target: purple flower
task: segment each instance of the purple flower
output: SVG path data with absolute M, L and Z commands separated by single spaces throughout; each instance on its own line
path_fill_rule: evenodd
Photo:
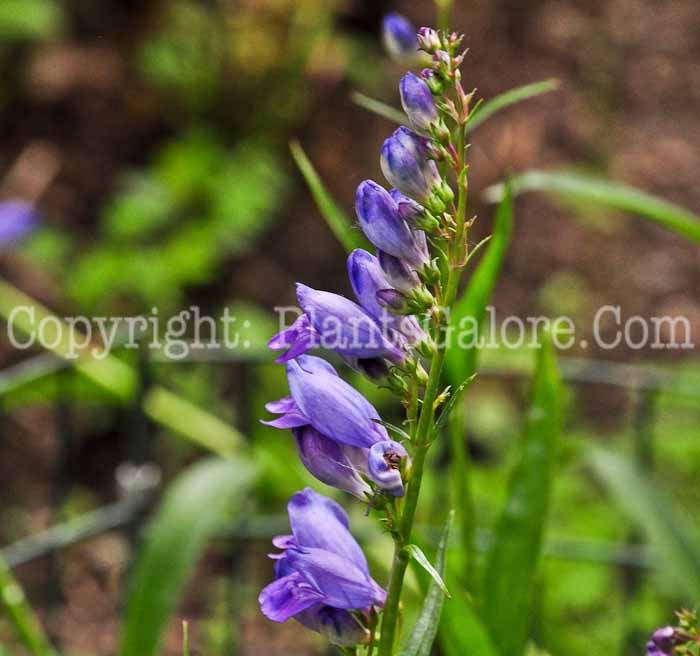
M 0 244 L 16 241 L 20 239 L 33 230 L 37 223 L 38 219 L 36 211 L 32 204 L 21 200 L 11 200 L 9 201 L 0 202 Z
M 433 95 L 426 82 L 414 74 L 409 72 L 402 79 L 400 83 L 400 93 L 402 106 L 412 126 L 417 132 L 427 135 L 431 135 L 431 126 L 437 124 L 439 118 Z
M 441 40 L 439 34 L 435 29 L 427 27 L 422 27 L 418 30 L 417 37 L 420 47 L 427 52 L 433 52 L 442 46 Z
M 382 491 L 396 495 L 396 490 L 402 490 L 399 471 L 399 483 L 376 463 L 370 467 L 371 448 L 376 446 L 385 452 L 400 451 L 404 448 L 390 440 L 375 408 L 354 388 L 339 377 L 332 365 L 317 357 L 304 355 L 287 363 L 287 375 L 291 396 L 266 404 L 266 410 L 282 415 L 275 420 L 261 422 L 279 429 L 293 429 L 301 459 L 307 470 L 319 480 L 363 499 L 370 490 L 362 475 L 370 477 Z
M 388 329 L 397 332 L 403 337 L 407 338 L 411 344 L 426 338 L 415 317 L 407 316 L 398 316 L 390 313 L 386 308 L 392 305 L 385 302 L 387 295 L 392 299 L 394 294 L 400 296 L 399 300 L 401 307 L 405 300 L 402 294 L 391 287 L 381 267 L 378 259 L 363 249 L 356 249 L 349 255 L 347 264 L 349 276 L 354 293 L 363 308 L 380 323 L 384 330 Z
M 328 292 L 316 290 L 297 282 L 297 299 L 304 313 L 288 328 L 275 335 L 267 345 L 273 350 L 288 349 L 284 355 L 277 359 L 278 363 L 286 362 L 315 347 L 329 348 L 344 357 L 353 358 L 387 358 L 396 362 L 403 362 L 404 355 L 400 348 L 391 343 L 384 334 L 374 319 L 359 306 L 343 296 Z
M 337 442 L 351 446 L 369 448 L 374 444 L 389 439 L 386 429 L 376 421 L 381 418 L 375 408 L 356 389 L 340 378 L 334 368 L 324 360 L 314 356 L 304 355 L 286 363 L 287 375 L 291 396 L 266 405 L 266 410 L 283 416 L 265 424 L 282 429 L 295 428 L 310 425 L 323 435 Z
M 652 634 L 651 639 L 647 644 L 647 656 L 672 656 L 674 647 L 677 643 L 677 638 L 675 629 L 669 625 L 658 629 Z
M 369 240 L 378 248 L 394 256 L 404 260 L 416 268 L 423 266 L 428 260 L 428 253 L 425 247 L 424 234 L 421 238 L 413 231 L 401 216 L 398 205 L 389 192 L 373 181 L 367 180 L 359 185 L 356 194 L 356 212 L 362 228 Z
M 385 48 L 392 57 L 398 60 L 416 57 L 418 49 L 418 42 L 416 29 L 407 18 L 397 13 L 391 13 L 384 16 L 382 23 L 382 40 Z
M 436 188 L 440 187 L 441 179 L 434 161 L 428 158 L 428 151 L 427 140 L 402 126 L 395 131 L 393 135 L 384 142 L 381 152 L 381 168 L 387 180 L 402 193 L 409 197 L 421 202 L 428 200 Z M 383 250 L 388 250 L 379 246 Z
M 260 592 L 259 601 L 263 614 L 272 621 L 283 622 L 292 617 L 309 628 L 322 634 L 333 643 L 348 646 L 366 640 L 369 631 L 350 613 L 368 614 L 372 606 L 383 606 L 387 593 L 371 578 L 365 556 L 350 532 L 347 515 L 337 503 L 307 488 L 292 496 L 288 504 L 288 512 L 293 535 L 275 537 L 273 544 L 283 552 L 271 556 L 275 561 L 275 580 Z
M 363 500 L 371 496 L 371 487 L 361 478 L 360 473 L 368 475 L 368 453 L 367 449 L 351 446 L 337 442 L 323 435 L 311 426 L 307 425 L 293 430 L 297 445 L 300 458 L 307 470 L 317 479 L 326 484 L 349 493 Z
M 396 203 L 401 217 L 414 230 L 417 226 L 417 222 L 424 217 L 426 210 L 418 203 L 412 199 L 398 191 L 398 189 L 392 188 L 389 193 Z
M 403 496 L 404 492 L 400 469 L 402 461 L 408 457 L 407 451 L 400 443 L 393 441 L 386 441 L 374 445 L 369 451 L 369 475 L 384 491 L 395 496 Z

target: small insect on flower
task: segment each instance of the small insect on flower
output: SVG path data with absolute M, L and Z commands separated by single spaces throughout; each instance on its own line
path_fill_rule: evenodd
M 263 589 L 258 598 L 263 615 L 276 622 L 284 622 L 291 618 L 326 637 L 332 643 L 345 646 L 366 642 L 370 635 L 367 625 L 371 608 L 383 606 L 387 594 L 371 576 L 365 556 L 350 532 L 348 518 L 344 510 L 332 500 L 307 488 L 292 496 L 287 506 L 292 534 L 275 537 L 272 543 L 283 551 L 269 556 L 275 561 L 275 580 Z
M 416 28 L 407 18 L 400 14 L 396 13 L 390 13 L 383 18 L 382 25 L 382 39 L 385 49 L 392 58 L 402 63 L 418 55 L 418 41 Z

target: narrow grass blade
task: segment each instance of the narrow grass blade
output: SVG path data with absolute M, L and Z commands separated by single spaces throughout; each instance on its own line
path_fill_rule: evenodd
M 543 332 L 541 339 L 542 345 L 538 352 L 531 405 L 526 422 L 522 456 L 511 476 L 507 502 L 494 533 L 494 542 L 487 558 L 483 588 L 483 616 L 492 638 L 502 656 L 520 656 L 523 652 L 529 628 L 534 578 L 542 550 L 544 533 L 553 482 L 561 419 L 561 386 L 551 337 Z
M 472 374 L 456 388 L 452 391 L 450 397 L 435 423 L 433 431 L 434 435 L 438 435 L 447 421 L 458 400 L 459 400 L 466 389 L 473 381 L 476 377 L 476 374 Z
M 512 89 L 484 102 L 474 115 L 467 125 L 467 129 L 471 132 L 493 115 L 502 110 L 515 104 L 536 96 L 555 90 L 559 87 L 559 82 L 555 79 L 549 79 L 538 82 L 529 84 Z
M 355 91 L 351 95 L 351 100 L 359 106 L 390 121 L 400 125 L 406 125 L 408 121 L 407 117 L 404 112 L 394 107 L 376 99 L 370 97 L 360 92 Z
M 460 331 L 467 327 L 476 329 L 483 323 L 488 303 L 497 282 L 510 241 L 513 221 L 513 206 L 511 193 L 507 190 L 497 210 L 494 225 L 493 234 L 485 254 L 471 277 L 465 292 L 452 311 L 451 324 L 453 335 L 458 335 Z M 458 340 L 451 344 L 447 354 L 445 366 L 451 385 L 458 385 L 476 372 L 477 352 L 475 344 L 470 343 L 462 347 Z M 469 321 L 469 326 L 461 325 Z
M 549 192 L 616 209 L 643 217 L 679 234 L 696 243 L 700 243 L 700 216 L 674 204 L 632 187 L 573 172 L 533 170 L 517 176 L 511 180 L 513 193 L 517 194 L 532 191 L 540 191 Z M 498 202 L 503 194 L 503 185 L 499 184 L 488 188 L 483 194 L 487 201 Z
M 166 491 L 164 498 L 155 516 L 151 521 L 135 566 L 128 596 L 120 650 L 120 656 L 154 656 L 160 652 L 161 637 L 189 578 L 208 541 L 221 525 L 226 512 L 240 509 L 254 479 L 254 469 L 244 460 L 208 459 L 197 463 L 179 475 Z
M 439 629 L 439 640 L 441 649 L 445 656 L 498 656 L 498 653 L 487 631 L 466 594 L 460 591 L 455 593 L 452 599 L 444 604 Z
M 429 656 L 437 633 L 444 601 L 446 588 L 443 589 L 444 583 L 440 584 L 437 579 L 433 576 L 420 614 L 414 626 L 405 646 L 400 652 L 400 656 Z M 441 583 L 445 574 L 446 564 L 446 553 L 450 529 L 455 511 L 451 511 L 443 527 L 437 550 L 435 569 Z
M 359 231 L 353 228 L 353 223 L 336 203 L 326 188 L 317 172 L 298 141 L 291 141 L 290 148 L 293 158 L 306 182 L 319 210 L 336 237 L 348 252 L 356 248 L 366 245 Z
M 33 656 L 56 656 L 52 648 L 35 613 L 27 601 L 23 590 L 12 574 L 4 559 L 0 558 L 0 608 L 6 616 L 19 639 Z
M 628 517 L 647 533 L 652 545 L 656 549 L 653 554 L 664 579 L 670 582 L 673 588 L 683 595 L 689 605 L 695 604 L 700 597 L 700 537 L 697 527 L 678 512 L 677 505 L 643 473 L 622 457 L 600 448 L 591 448 L 588 459 L 594 471 L 614 500 Z

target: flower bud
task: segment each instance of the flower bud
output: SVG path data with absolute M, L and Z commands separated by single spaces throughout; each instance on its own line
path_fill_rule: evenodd
M 426 68 L 421 71 L 421 76 L 431 91 L 432 94 L 436 96 L 442 95 L 445 87 L 444 81 L 437 72 L 429 68 Z
M 435 29 L 427 27 L 421 27 L 418 31 L 417 38 L 419 47 L 423 50 L 431 54 L 442 47 L 442 43 L 439 34 Z
M 401 470 L 404 459 L 409 458 L 406 450 L 400 443 L 390 440 L 374 444 L 370 449 L 368 462 L 369 476 L 386 493 L 400 497 L 404 495 L 404 490 L 401 475 Z
M 430 207 L 434 189 L 439 188 L 442 181 L 434 161 L 428 158 L 429 153 L 427 140 L 404 127 L 400 127 L 384 142 L 381 153 L 381 168 L 387 180 L 402 193 Z M 382 250 L 386 249 L 378 245 Z
M 404 293 L 408 293 L 421 284 L 418 275 L 402 260 L 380 250 L 378 253 L 378 261 L 387 279 L 391 286 Z
M 372 181 L 368 180 L 360 184 L 356 193 L 356 212 L 364 233 L 377 248 L 402 259 L 417 268 L 421 266 L 428 261 L 428 255 L 424 240 L 410 229 L 406 222 L 401 216 L 398 205 L 391 196 L 384 188 Z
M 397 313 L 403 313 L 408 311 L 408 307 L 406 297 L 400 292 L 394 289 L 387 288 L 376 291 L 376 296 L 377 302 L 383 307 Z
M 390 13 L 383 18 L 382 25 L 382 40 L 385 48 L 391 57 L 399 61 L 416 57 L 418 49 L 418 41 L 415 27 L 410 22 L 407 18 L 397 13 Z
M 402 79 L 399 86 L 402 106 L 413 128 L 418 132 L 427 136 L 431 135 L 431 127 L 438 124 L 439 118 L 432 92 L 424 80 L 412 73 L 407 73 Z

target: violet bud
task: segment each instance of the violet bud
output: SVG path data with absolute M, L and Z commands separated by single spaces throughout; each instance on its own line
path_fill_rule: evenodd
M 382 23 L 382 39 L 384 47 L 391 57 L 399 61 L 416 57 L 418 53 L 418 42 L 416 29 L 412 23 L 406 18 L 400 14 L 396 13 L 391 13 L 384 16 Z
M 336 442 L 322 434 L 312 427 L 309 425 L 293 429 L 300 458 L 307 470 L 317 479 L 326 484 L 349 493 L 364 501 L 371 496 L 371 487 L 361 478 L 360 473 L 367 474 L 368 450 L 364 448 L 351 446 Z
M 376 298 L 381 306 L 389 309 L 394 312 L 401 313 L 406 312 L 408 308 L 405 295 L 394 289 L 389 288 L 385 289 L 379 290 L 376 293 Z
M 433 70 L 429 68 L 426 68 L 421 71 L 421 76 L 431 91 L 432 95 L 440 95 L 443 93 L 445 86 L 443 79 Z
M 348 275 L 356 298 L 365 311 L 369 314 L 385 329 L 390 327 L 393 319 L 379 302 L 377 298 L 377 291 L 391 287 L 379 263 L 378 259 L 363 249 L 356 249 L 348 255 L 347 263 Z
M 287 507 L 292 534 L 274 538 L 272 544 L 283 551 L 270 557 L 275 561 L 275 580 L 260 592 L 259 601 L 263 614 L 272 621 L 281 622 L 294 618 L 305 626 L 324 635 L 330 642 L 343 646 L 352 646 L 367 639 L 369 632 L 350 612 L 366 616 L 373 607 L 383 607 L 387 594 L 371 576 L 365 556 L 350 532 L 348 518 L 343 508 L 330 499 L 307 488 L 292 496 Z
M 404 260 L 418 268 L 425 264 L 428 260 L 428 254 L 421 241 L 402 218 L 399 211 L 399 206 L 385 189 L 373 181 L 367 180 L 358 186 L 356 194 L 356 212 L 364 233 L 376 247 Z
M 402 78 L 399 86 L 402 106 L 413 128 L 418 132 L 427 136 L 431 135 L 431 127 L 437 125 L 439 118 L 433 95 L 426 82 L 414 74 L 409 72 Z
M 395 131 L 393 135 L 384 142 L 381 153 L 381 168 L 387 180 L 403 194 L 429 207 L 435 204 L 434 190 L 441 187 L 441 178 L 434 161 L 428 158 L 429 153 L 427 140 L 402 126 Z M 389 250 L 380 245 L 375 244 L 383 250 Z M 440 213 L 445 208 L 441 204 Z
M 33 205 L 29 202 L 18 200 L 0 201 L 0 244 L 4 244 L 17 241 L 28 234 L 35 228 L 38 221 L 37 213 Z
M 420 285 L 420 280 L 415 272 L 403 261 L 383 251 L 379 250 L 377 255 L 379 263 L 390 285 L 405 294 L 410 292 L 416 287 Z
M 405 493 L 401 476 L 402 462 L 409 456 L 406 450 L 400 443 L 391 440 L 375 444 L 370 448 L 369 457 L 369 476 L 386 493 L 400 497 Z
M 421 27 L 418 31 L 417 36 L 419 47 L 423 50 L 431 54 L 442 47 L 442 43 L 439 34 L 435 29 L 427 27 Z

